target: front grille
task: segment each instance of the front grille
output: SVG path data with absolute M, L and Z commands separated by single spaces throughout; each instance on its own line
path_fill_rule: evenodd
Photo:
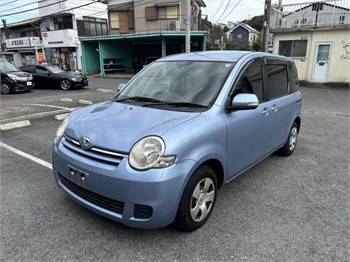
M 95 205 L 119 214 L 122 214 L 124 209 L 124 203 L 119 201 L 114 200 L 97 194 L 77 185 L 66 178 L 63 175 L 59 174 L 59 178 L 62 184 L 70 191 L 78 196 Z
M 153 211 L 152 207 L 149 206 L 136 204 L 134 208 L 134 216 L 135 218 L 146 219 L 150 218 L 152 215 Z
M 117 165 L 121 162 L 123 158 L 127 158 L 129 156 L 126 154 L 117 152 L 103 149 L 102 148 L 92 147 L 88 149 L 84 149 L 80 147 L 80 143 L 76 140 L 72 138 L 65 135 L 63 139 L 62 138 L 62 143 L 66 148 L 71 150 L 72 151 L 85 157 L 104 162 L 111 164 L 112 163 L 116 165 Z

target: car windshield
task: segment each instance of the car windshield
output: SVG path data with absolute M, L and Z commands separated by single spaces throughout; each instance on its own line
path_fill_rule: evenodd
M 11 72 L 20 71 L 15 65 L 7 61 L 0 61 L 0 71 L 3 72 Z
M 60 68 L 56 66 L 46 66 L 46 67 L 50 72 L 55 73 L 59 73 L 66 72 Z
M 153 63 L 148 66 L 134 79 L 123 89 L 115 99 L 119 101 L 135 103 L 147 103 L 142 106 L 162 107 L 171 106 L 181 107 L 206 108 L 210 107 L 216 98 L 222 87 L 228 75 L 234 66 L 234 63 L 222 62 L 200 61 L 163 61 Z

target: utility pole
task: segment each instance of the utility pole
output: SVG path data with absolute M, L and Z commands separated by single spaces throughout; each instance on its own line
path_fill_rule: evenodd
M 271 7 L 271 0 L 265 0 L 264 17 L 263 31 L 262 46 L 262 52 L 267 52 L 268 50 L 268 41 L 270 29 L 270 25 Z
M 186 53 L 190 53 L 191 51 L 191 35 L 190 37 L 191 31 L 191 0 L 186 0 L 186 32 L 185 45 L 185 49 Z

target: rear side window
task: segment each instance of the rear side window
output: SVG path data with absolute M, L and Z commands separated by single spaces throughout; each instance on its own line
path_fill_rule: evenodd
M 289 92 L 290 94 L 298 91 L 299 90 L 298 81 L 298 75 L 296 66 L 293 64 L 292 63 L 289 67 L 289 79 L 290 83 Z
M 262 101 L 263 97 L 263 89 L 262 85 L 263 85 L 262 71 L 261 62 L 257 61 L 254 61 L 249 65 L 241 76 L 239 81 L 235 87 L 232 98 L 233 97 L 238 94 L 243 93 L 247 93 L 254 94 L 258 97 L 259 101 Z
M 288 78 L 287 67 L 284 65 L 265 65 L 266 82 L 266 86 L 264 88 L 264 100 L 266 101 L 278 98 L 283 96 L 287 94 L 288 92 Z

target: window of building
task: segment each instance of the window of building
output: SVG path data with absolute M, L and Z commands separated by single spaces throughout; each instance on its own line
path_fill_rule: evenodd
M 158 6 L 160 7 L 155 6 L 153 7 L 147 7 L 145 8 L 145 12 L 146 20 L 161 20 L 174 19 L 178 19 L 179 13 L 178 6 Z
M 77 20 L 77 24 L 78 36 L 89 36 L 102 35 L 106 35 L 108 34 L 107 25 L 107 19 L 99 18 L 85 16 L 84 15 L 83 20 Z
M 54 30 L 72 29 L 73 29 L 73 27 L 72 16 L 70 15 L 66 16 L 56 17 L 53 19 L 54 25 Z
M 238 38 L 242 38 L 242 34 L 238 34 L 237 37 Z
M 124 11 L 110 12 L 110 25 L 111 29 L 117 29 L 122 33 L 128 33 L 129 31 L 129 29 L 133 29 L 134 28 L 134 24 L 133 20 L 134 20 L 133 14 L 133 10 L 129 10 L 131 11 Z
M 233 97 L 238 94 L 243 93 L 247 93 L 254 94 L 258 97 L 259 101 L 263 101 L 263 83 L 261 63 L 256 61 L 250 64 L 241 77 L 234 90 Z
M 264 88 L 264 101 L 268 101 L 282 96 L 286 95 L 288 91 L 288 80 L 287 67 L 284 65 L 265 65 L 266 82 L 266 86 Z
M 345 15 L 343 15 L 339 17 L 339 24 L 344 24 L 345 19 Z
M 305 57 L 306 55 L 307 44 L 307 40 L 282 40 L 284 41 L 279 41 L 279 52 L 278 50 L 279 55 L 283 55 L 289 57 Z
M 318 3 L 313 3 L 312 6 L 312 11 L 319 11 L 323 10 L 323 3 L 317 2 Z

